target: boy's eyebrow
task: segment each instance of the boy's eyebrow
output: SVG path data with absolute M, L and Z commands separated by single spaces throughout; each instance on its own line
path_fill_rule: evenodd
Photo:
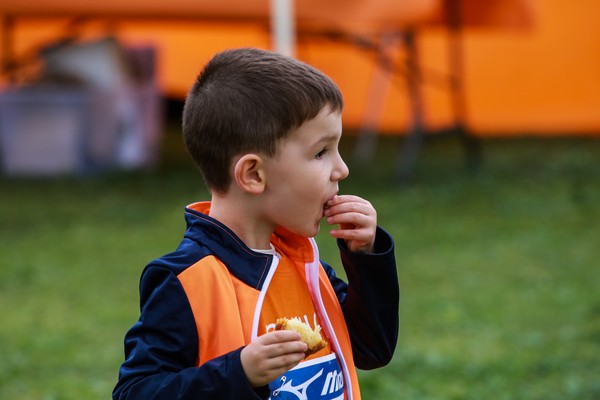
M 339 136 L 340 135 L 332 134 L 331 135 L 327 135 L 320 138 L 314 143 L 315 146 L 318 145 L 325 143 L 333 142 L 338 140 Z

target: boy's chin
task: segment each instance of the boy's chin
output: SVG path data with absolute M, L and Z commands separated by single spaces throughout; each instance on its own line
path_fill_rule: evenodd
M 292 232 L 300 236 L 310 238 L 314 237 L 319 233 L 320 229 L 320 224 L 317 224 L 317 225 L 311 228 L 307 227 L 306 228 L 294 229 L 288 229 Z

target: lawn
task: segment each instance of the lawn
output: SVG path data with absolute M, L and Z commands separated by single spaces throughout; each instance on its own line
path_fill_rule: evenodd
M 352 173 L 340 191 L 368 197 L 378 210 L 380 224 L 395 237 L 401 289 L 401 332 L 394 360 L 386 368 L 360 373 L 364 399 L 571 399 L 600 399 L 600 142 L 596 139 L 491 139 L 483 142 L 483 163 L 476 172 L 465 170 L 459 145 L 450 138 L 426 142 L 411 185 L 397 183 L 393 171 L 399 144 L 397 137 L 381 140 L 375 159 L 368 167 L 349 162 Z M 200 177 L 181 150 L 179 138 L 167 137 L 163 166 L 155 171 L 54 179 L 0 178 L 0 400 L 109 399 L 123 355 L 122 336 L 137 318 L 139 274 L 146 262 L 176 247 L 183 232 L 183 205 L 207 197 Z M 339 268 L 335 247 L 324 228 L 318 238 L 323 258 Z M 350 162 L 354 140 L 344 138 L 343 151 Z

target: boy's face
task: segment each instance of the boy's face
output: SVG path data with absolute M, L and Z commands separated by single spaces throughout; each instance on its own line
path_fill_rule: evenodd
M 281 226 L 297 234 L 308 237 L 314 236 L 318 233 L 326 202 L 338 193 L 338 182 L 348 176 L 349 170 L 339 154 L 338 146 L 342 133 L 342 123 L 341 114 L 337 112 L 331 113 L 329 107 L 325 107 L 315 118 L 306 122 L 294 131 L 281 143 L 276 157 L 265 159 L 266 180 L 264 216 L 275 226 Z

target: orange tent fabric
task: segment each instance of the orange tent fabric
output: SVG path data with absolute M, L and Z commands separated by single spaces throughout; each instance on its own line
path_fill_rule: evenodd
M 596 135 L 600 132 L 600 27 L 596 20 L 600 12 L 600 3 L 590 0 L 567 2 L 556 0 L 493 0 L 488 1 L 462 0 L 460 17 L 464 24 L 462 40 L 467 127 L 477 135 L 563 134 Z M 367 39 L 379 44 L 392 36 L 389 55 L 396 63 L 398 72 L 382 80 L 381 105 L 375 123 L 380 131 L 392 133 L 405 132 L 411 123 L 410 102 L 402 72 L 405 55 L 402 36 L 393 36 L 408 31 L 415 32 L 423 80 L 420 86 L 423 96 L 426 127 L 432 129 L 443 128 L 453 122 L 446 75 L 449 71 L 448 52 L 447 9 L 451 1 L 436 0 L 397 2 L 389 0 L 365 1 L 360 0 L 320 2 L 316 0 L 296 0 L 296 20 L 300 35 L 296 56 L 323 70 L 338 82 L 346 98 L 345 123 L 349 128 L 360 128 L 365 120 L 368 96 L 377 75 L 376 55 L 355 44 L 301 33 L 327 30 L 345 33 L 355 39 Z M 11 16 L 13 25 L 11 42 L 14 56 L 23 57 L 37 45 L 60 36 L 69 25 L 68 17 L 87 15 L 102 19 L 115 18 L 110 27 L 127 44 L 149 43 L 158 49 L 158 81 L 167 94 L 183 97 L 202 64 L 215 52 L 227 47 L 244 46 L 272 47 L 269 32 L 269 2 L 265 0 L 217 2 L 183 0 L 105 1 L 100 3 L 65 0 L 4 0 L 0 5 L 0 16 Z M 81 32 L 91 35 L 106 31 L 106 23 L 90 22 Z M 2 46 L 2 57 L 6 59 L 6 46 Z

